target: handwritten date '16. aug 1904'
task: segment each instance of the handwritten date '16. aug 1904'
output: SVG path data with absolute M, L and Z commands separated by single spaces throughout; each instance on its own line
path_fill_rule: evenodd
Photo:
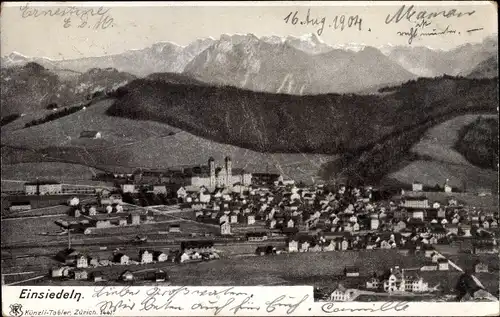
M 360 31 L 362 30 L 362 23 L 363 19 L 358 15 L 337 15 L 332 18 L 328 18 L 325 16 L 319 17 L 311 15 L 311 9 L 308 9 L 305 15 L 299 11 L 292 11 L 287 14 L 283 20 L 284 20 L 286 24 L 290 24 L 296 26 L 314 26 L 319 28 L 316 31 L 319 36 L 321 36 L 326 27 L 336 30 L 342 31 L 348 28 L 356 29 Z

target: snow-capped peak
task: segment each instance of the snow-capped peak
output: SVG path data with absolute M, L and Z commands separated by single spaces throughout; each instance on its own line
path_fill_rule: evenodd
M 341 44 L 335 44 L 331 46 L 335 49 L 347 50 L 351 51 L 358 52 L 364 49 L 366 46 L 365 44 L 353 43 L 345 43 Z
M 325 44 L 316 33 L 308 33 L 310 34 L 306 34 L 299 37 L 299 39 L 303 41 L 307 41 L 311 43 L 316 45 L 319 44 Z
M 285 39 L 286 38 L 279 36 L 275 35 L 271 35 L 269 36 L 262 36 L 260 39 L 260 40 L 270 44 L 280 44 L 284 43 Z
M 9 58 L 13 58 L 28 59 L 28 57 L 16 51 L 11 52 L 8 56 Z

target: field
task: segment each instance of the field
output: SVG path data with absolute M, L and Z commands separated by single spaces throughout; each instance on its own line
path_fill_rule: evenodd
M 2 134 L 17 130 L 23 129 L 26 123 L 27 123 L 34 120 L 40 119 L 54 112 L 53 110 L 42 109 L 38 109 L 27 113 L 23 116 L 1 127 L 1 132 Z
M 386 176 L 385 183 L 390 183 L 391 179 L 403 184 L 411 184 L 416 180 L 428 186 L 442 185 L 448 178 L 450 184 L 463 190 L 474 192 L 487 189 L 493 192 L 498 192 L 498 173 L 492 170 L 484 169 L 473 165 L 469 162 L 460 154 L 453 147 L 458 139 L 460 129 L 475 120 L 480 115 L 463 115 L 444 122 L 429 129 L 422 139 L 412 147 L 411 152 L 417 156 L 417 160 L 411 161 L 405 164 L 398 170 L 393 172 Z M 483 117 L 494 117 L 494 115 L 483 115 Z
M 35 242 L 40 243 L 40 247 L 43 247 L 43 242 L 52 241 L 56 239 L 54 236 L 49 236 L 39 235 L 43 232 L 49 232 L 53 233 L 61 231 L 61 228 L 54 221 L 60 218 L 60 216 L 51 216 L 47 217 L 41 217 L 25 219 L 2 219 L 2 226 L 1 235 L 2 245 L 17 243 Z
M 464 254 L 457 254 L 448 256 L 448 258 L 459 266 L 464 269 L 473 270 L 475 265 L 476 261 L 480 261 L 480 262 L 488 265 L 488 272 L 474 273 L 474 274 L 481 282 L 484 286 L 488 292 L 497 297 L 499 296 L 499 283 L 500 279 L 499 264 L 499 258 L 498 254 L 482 254 L 478 255 Z
M 2 216 L 7 222 L 7 218 L 16 217 L 32 217 L 61 215 L 65 215 L 69 212 L 70 207 L 63 204 L 61 205 L 57 205 L 46 207 L 29 210 L 23 211 L 13 211 L 15 212 L 7 211 L 2 211 Z
M 441 187 L 447 179 L 449 179 L 449 185 L 463 189 L 465 185 L 466 191 L 476 193 L 482 190 L 486 189 L 494 193 L 498 191 L 498 175 L 495 171 L 485 170 L 474 166 L 456 165 L 432 161 L 427 161 L 419 160 L 411 162 L 401 169 L 388 175 L 388 178 L 392 178 L 404 184 L 411 184 L 416 181 L 428 186 L 434 186 L 438 183 Z
M 172 285 L 272 285 L 276 284 L 289 285 L 312 284 L 316 286 L 326 286 L 331 285 L 332 281 L 338 280 L 345 266 L 355 266 L 359 268 L 361 276 L 370 277 L 374 271 L 382 271 L 394 265 L 399 265 L 403 267 L 414 267 L 424 260 L 421 258 L 404 256 L 393 250 L 376 250 L 378 251 L 307 253 L 287 254 L 267 256 L 236 257 L 207 262 L 174 265 L 167 269 Z M 113 270 L 117 270 L 123 271 L 126 269 L 120 266 Z
M 175 130 L 168 126 L 152 122 L 145 124 L 140 124 L 133 120 L 110 117 L 104 114 L 105 110 L 112 104 L 112 99 L 97 103 L 86 109 L 47 123 L 23 129 L 14 130 L 2 135 L 3 138 L 2 143 L 33 149 L 38 149 L 51 146 L 79 146 L 84 145 L 90 148 L 142 140 L 151 137 L 163 135 L 167 135 Z M 83 140 L 79 138 L 80 133 L 86 130 L 99 130 L 103 135 L 103 140 Z
M 54 179 L 63 182 L 70 181 L 74 183 L 83 180 L 91 180 L 91 178 L 101 171 L 84 165 L 55 162 L 39 162 L 36 163 L 2 164 L 1 168 L 2 178 L 4 180 L 22 180 L 31 181 L 37 178 L 44 179 Z
M 87 240 L 97 238 L 106 238 L 112 240 L 126 236 L 133 236 L 139 234 L 148 236 L 149 240 L 153 241 L 158 240 L 162 241 L 168 239 L 183 237 L 188 237 L 192 233 L 196 233 L 202 235 L 206 233 L 217 234 L 220 230 L 217 225 L 207 225 L 193 221 L 189 221 L 167 215 L 154 216 L 157 222 L 149 223 L 143 223 L 139 226 L 112 227 L 93 230 L 92 234 L 86 235 L 82 234 L 74 234 L 72 239 L 75 240 L 83 239 Z M 48 216 L 20 219 L 2 219 L 2 230 L 1 235 L 3 244 L 7 245 L 23 243 L 35 243 L 47 241 L 63 241 L 67 238 L 63 236 L 56 236 L 40 235 L 44 232 L 52 233 L 61 232 L 61 228 L 54 222 L 59 219 L 70 220 L 84 220 L 63 215 L 68 210 L 68 206 L 55 206 L 40 211 L 42 212 L 46 211 L 53 216 Z M 166 232 L 172 224 L 179 224 L 181 233 L 176 233 L 160 234 L 160 232 Z M 33 211 L 27 211 L 27 213 L 33 213 Z M 18 212 L 17 216 L 21 216 Z
M 109 281 L 111 285 L 120 284 L 116 280 L 123 271 L 127 270 L 143 272 L 157 268 L 161 268 L 167 271 L 172 285 L 218 285 L 222 286 L 231 285 L 244 285 L 248 286 L 263 285 L 312 285 L 332 291 L 340 283 L 346 287 L 358 288 L 363 286 L 367 279 L 375 272 L 379 274 L 390 267 L 398 265 L 405 269 L 418 268 L 427 260 L 422 256 L 403 256 L 395 250 L 354 251 L 340 252 L 306 253 L 283 254 L 268 256 L 237 256 L 238 252 L 252 253 L 256 245 L 241 245 L 216 246 L 217 250 L 222 251 L 223 259 L 206 262 L 180 264 L 168 263 L 157 263 L 145 265 L 113 266 L 99 269 Z M 453 294 L 458 278 L 462 273 L 450 267 L 450 271 L 418 272 L 431 287 L 438 286 L 438 290 Z M 476 275 L 491 294 L 498 294 L 498 273 L 481 273 Z M 51 280 L 46 278 L 35 283 L 45 285 L 93 285 L 87 281 Z M 343 277 L 343 268 L 352 266 L 360 269 L 360 277 L 348 278 Z M 26 271 L 32 270 L 36 262 L 42 259 L 24 259 L 22 268 Z M 125 248 L 125 252 L 130 255 L 132 260 L 137 260 L 138 248 L 130 246 Z M 47 258 L 40 263 L 47 272 L 50 267 L 59 265 L 53 260 Z M 98 255 L 101 259 L 111 257 L 111 249 L 107 251 L 90 252 L 93 255 Z M 228 253 L 232 253 L 230 259 L 223 255 Z M 151 248 L 166 251 L 170 249 L 160 248 Z M 456 264 L 463 265 L 458 260 Z
M 491 273 L 492 272 L 484 273 L 478 273 L 474 275 L 481 281 L 481 282 L 489 293 L 490 293 L 494 296 L 499 297 L 499 284 L 500 278 L 498 270 L 497 272 Z
M 475 121 L 479 117 L 481 116 L 485 118 L 498 117 L 494 115 L 463 115 L 442 123 L 428 130 L 424 137 L 415 145 L 413 147 L 411 151 L 421 156 L 430 158 L 435 161 L 453 163 L 451 164 L 472 165 L 464 157 L 453 148 L 459 137 L 460 130 L 465 126 Z
M 498 275 L 499 267 L 499 259 L 498 254 L 481 254 L 477 255 L 469 254 L 457 254 L 448 256 L 448 258 L 462 268 L 472 270 L 474 265 L 476 261 L 480 261 L 480 262 L 488 265 L 490 272 L 497 272 Z
M 482 196 L 472 193 L 456 193 L 434 192 L 430 192 L 426 191 L 417 193 L 412 191 L 412 195 L 424 195 L 428 198 L 430 202 L 438 201 L 442 204 L 447 204 L 449 198 L 456 198 L 459 203 L 469 207 L 470 208 L 474 207 L 477 209 L 494 212 L 499 210 L 499 202 L 497 194 Z M 398 199 L 402 196 L 394 196 L 395 199 Z
M 108 116 L 104 113 L 110 105 L 111 100 L 104 100 L 87 109 L 41 125 L 2 134 L 2 144 L 34 150 L 37 152 L 9 149 L 2 157 L 4 161 L 9 163 L 30 162 L 21 167 L 29 170 L 32 163 L 46 160 L 61 161 L 82 165 L 83 175 L 88 175 L 91 169 L 86 170 L 85 166 L 109 170 L 119 170 L 125 168 L 132 170 L 139 167 L 156 168 L 200 164 L 205 164 L 209 157 L 213 156 L 220 165 L 225 156 L 231 156 L 234 167 L 244 168 L 251 172 L 280 172 L 299 181 L 311 182 L 313 177 L 316 177 L 322 164 L 335 158 L 335 155 L 303 154 L 261 153 L 204 139 L 159 122 L 134 120 Z M 77 138 L 82 130 L 97 130 L 103 132 L 103 140 L 84 140 Z M 64 169 L 61 176 L 70 178 L 74 173 L 68 169 Z M 33 168 L 43 170 L 43 166 Z M 58 163 L 50 163 L 56 167 Z M 54 169 L 49 166 L 49 171 Z

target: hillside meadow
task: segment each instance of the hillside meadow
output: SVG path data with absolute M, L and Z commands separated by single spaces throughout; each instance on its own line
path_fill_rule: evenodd
M 458 116 L 490 113 L 496 111 L 497 93 L 496 79 L 469 79 L 449 76 L 411 81 L 397 87 L 386 87 L 381 95 L 340 95 L 336 94 L 301 96 L 261 93 L 229 87 L 217 87 L 182 81 L 169 80 L 169 75 L 157 74 L 147 79 L 136 80 L 118 89 L 109 97 L 94 103 L 91 107 L 52 121 L 27 128 L 2 131 L 2 144 L 9 154 L 2 156 L 4 163 L 13 164 L 24 162 L 57 161 L 88 166 L 102 170 L 131 172 L 137 168 L 162 168 L 204 164 L 211 155 L 219 162 L 226 156 L 231 156 L 235 165 L 251 172 L 279 172 L 285 176 L 309 183 L 318 179 L 335 180 L 342 177 L 354 182 L 378 183 L 387 175 L 403 169 L 421 156 L 434 155 L 435 161 L 449 160 L 443 163 L 449 169 L 448 163 L 467 163 L 456 151 L 448 151 L 450 141 L 437 140 L 437 146 L 433 144 L 432 129 L 443 122 Z M 101 131 L 102 139 L 83 139 L 78 136 L 85 130 Z M 414 181 L 412 173 L 403 170 L 397 178 L 406 182 Z M 471 169 L 472 176 L 485 174 Z M 433 178 L 441 178 L 441 174 L 432 174 Z
M 456 145 L 460 140 L 461 134 L 463 130 L 480 118 L 496 120 L 498 115 L 488 115 L 470 114 L 456 117 L 430 128 L 416 144 L 410 148 L 410 159 L 402 162 L 399 167 L 394 169 L 384 177 L 383 183 L 390 184 L 392 179 L 403 184 L 410 184 L 416 181 L 432 187 L 438 184 L 442 186 L 447 179 L 450 185 L 458 189 L 477 193 L 486 190 L 496 193 L 498 192 L 498 172 L 492 169 L 477 166 L 458 151 L 456 149 Z
M 273 152 L 337 154 L 349 151 L 358 151 L 371 146 L 392 135 L 401 133 L 433 121 L 441 121 L 443 116 L 477 111 L 496 112 L 498 86 L 494 79 L 470 79 L 446 76 L 437 78 L 412 80 L 400 86 L 389 88 L 390 94 L 378 95 L 331 94 L 299 96 L 256 92 L 229 87 L 178 85 L 156 80 L 138 79 L 118 89 L 116 94 L 117 100 L 106 112 L 113 116 L 163 122 L 208 139 L 263 152 Z
M 38 172 L 47 175 L 53 174 L 56 178 L 62 177 L 79 179 L 95 170 L 124 171 L 131 172 L 138 168 L 163 168 L 190 165 L 206 164 L 210 155 L 221 165 L 226 155 L 232 158 L 234 166 L 253 172 L 279 172 L 286 176 L 309 183 L 316 179 L 321 165 L 336 158 L 332 155 L 297 153 L 262 153 L 239 147 L 220 143 L 203 138 L 169 125 L 154 121 L 138 120 L 109 116 L 105 113 L 113 103 L 112 98 L 98 102 L 88 108 L 53 121 L 23 129 L 7 130 L 2 135 L 2 156 L 3 168 L 11 178 L 29 177 Z M 78 137 L 83 130 L 94 130 L 102 132 L 102 139 L 83 139 Z M 57 170 L 57 162 L 65 162 L 61 169 Z M 75 164 L 76 169 L 64 168 Z M 27 173 L 31 168 L 34 173 Z

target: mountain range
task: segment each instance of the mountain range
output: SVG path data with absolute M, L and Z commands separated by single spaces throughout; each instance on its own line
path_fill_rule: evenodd
M 184 72 L 203 81 L 214 84 L 232 86 L 257 91 L 301 95 L 354 92 L 374 85 L 404 82 L 416 76 L 400 66 L 392 62 L 376 48 L 366 47 L 358 52 L 339 49 L 330 49 L 327 53 L 310 54 L 293 46 L 289 41 L 278 43 L 270 43 L 253 36 L 244 37 L 223 37 L 193 59 L 186 67 Z
M 209 39 L 199 39 L 184 47 L 168 42 L 159 42 L 147 48 L 135 50 L 129 50 L 119 54 L 95 57 L 91 57 L 63 60 L 54 60 L 46 58 L 33 58 L 27 57 L 15 52 L 5 57 L 2 57 L 2 67 L 6 67 L 25 64 L 30 61 L 38 63 L 48 69 L 55 70 L 71 69 L 72 71 L 84 72 L 92 68 L 114 68 L 122 72 L 127 72 L 137 76 L 143 77 L 156 72 L 182 72 L 185 66 L 192 58 L 205 49 L 214 41 Z
M 425 47 L 397 46 L 382 48 L 382 51 L 391 59 L 415 74 L 424 77 L 430 77 L 439 76 L 444 74 L 451 75 L 465 75 L 470 73 L 474 67 L 483 61 L 498 54 L 498 40 L 496 36 L 488 36 L 480 43 L 468 43 L 457 47 L 449 51 L 441 50 L 436 50 Z
M 14 114 L 24 114 L 44 109 L 50 104 L 55 104 L 59 107 L 64 107 L 87 100 L 94 94 L 116 89 L 137 77 L 124 72 L 120 72 L 115 69 L 111 68 L 100 69 L 96 68 L 92 68 L 83 73 L 71 72 L 70 76 L 61 75 L 61 71 L 57 71 L 49 70 L 42 66 L 34 62 L 30 62 L 22 66 L 17 66 L 6 68 L 2 68 L 0 75 L 1 94 L 1 114 L 2 118 Z
M 498 75 L 498 56 L 494 55 L 476 65 L 466 76 L 473 78 L 490 78 L 497 77 Z
M 15 53 L 2 57 L 1 64 L 2 68 L 23 65 L 29 62 L 35 62 L 56 73 L 60 76 L 77 76 L 76 72 L 82 73 L 92 68 L 113 68 L 121 72 L 125 72 L 137 77 L 144 77 L 153 73 L 183 73 L 197 80 L 216 85 L 226 85 L 258 91 L 301 95 L 329 93 L 349 93 L 363 91 L 369 88 L 401 83 L 420 76 L 433 77 L 445 74 L 454 75 L 469 75 L 477 65 L 496 55 L 498 50 L 496 37 L 488 37 L 481 43 L 463 45 L 449 51 L 436 50 L 425 47 L 408 47 L 387 45 L 376 48 L 360 44 L 334 45 L 325 44 L 315 33 L 299 37 L 264 36 L 260 38 L 252 34 L 238 34 L 232 35 L 222 34 L 219 39 L 207 38 L 197 40 L 184 47 L 170 42 L 160 42 L 146 48 L 126 51 L 120 54 L 64 60 L 54 60 L 46 58 L 32 58 Z

